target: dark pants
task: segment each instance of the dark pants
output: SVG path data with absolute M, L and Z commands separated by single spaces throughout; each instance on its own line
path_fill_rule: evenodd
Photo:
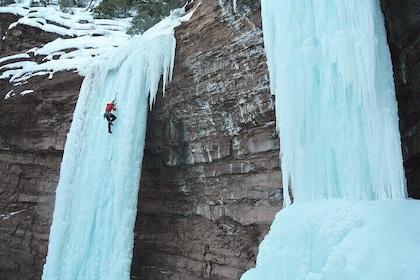
M 106 115 L 106 119 L 110 122 L 113 122 L 116 118 L 116 116 L 115 115 L 111 113 L 107 113 Z
M 115 119 L 116 121 L 116 116 L 113 114 L 109 112 L 110 113 L 106 113 L 105 116 L 108 121 L 108 132 L 111 133 L 112 133 L 111 130 L 112 123 Z

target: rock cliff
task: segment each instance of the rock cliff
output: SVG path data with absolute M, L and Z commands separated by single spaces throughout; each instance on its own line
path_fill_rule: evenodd
M 58 183 L 60 165 L 67 133 L 70 127 L 73 112 L 77 99 L 79 89 L 83 78 L 74 72 L 60 72 L 51 79 L 41 76 L 30 79 L 27 84 L 13 85 L 4 80 L 0 80 L 1 97 L 0 102 L 0 279 L 40 279 L 42 269 L 47 251 L 48 240 L 55 198 L 55 190 Z M 5 56 L 23 52 L 34 47 L 39 46 L 58 37 L 58 35 L 42 32 L 38 29 L 20 25 L 5 34 L 10 23 L 16 21 L 17 16 L 7 14 L 0 16 L 1 36 L 5 38 L 0 43 L 0 53 Z M 7 99 L 3 98 L 11 89 L 18 94 Z M 35 91 L 31 94 L 19 95 L 29 88 Z
M 133 268 L 133 275 L 143 279 L 238 279 L 244 271 L 254 265 L 257 248 L 282 202 L 281 177 L 279 165 L 279 142 L 275 128 L 274 100 L 269 91 L 268 75 L 262 39 L 261 22 L 258 5 L 238 5 L 235 12 L 230 1 L 220 5 L 217 1 L 206 1 L 197 9 L 191 20 L 176 30 L 177 45 L 174 77 L 165 97 L 159 97 L 149 117 L 145 155 L 140 186 L 139 209 Z
M 420 5 L 419 1 L 406 1 L 399 3 L 387 0 L 382 0 L 382 9 L 384 14 L 387 29 L 388 39 L 394 70 L 394 77 L 399 111 L 400 123 L 400 128 L 402 143 L 404 163 L 408 187 L 409 196 L 415 198 L 420 198 L 420 94 L 420 36 Z
M 275 129 L 274 103 L 269 91 L 269 82 L 263 47 L 259 0 L 239 0 L 235 10 L 232 1 L 202 1 L 190 20 L 176 29 L 177 44 L 174 76 L 164 96 L 159 96 L 149 115 L 145 153 L 141 178 L 132 272 L 132 279 L 238 279 L 244 271 L 254 265 L 259 243 L 266 233 L 275 214 L 282 205 L 281 176 L 278 157 L 279 143 Z M 13 86 L 5 80 L 0 80 L 1 97 L 0 106 L 0 279 L 40 279 L 48 245 L 48 237 L 54 205 L 54 193 L 58 182 L 60 165 L 64 147 L 82 77 L 72 72 L 60 72 L 51 78 L 40 76 L 30 79 L 28 84 Z M 412 197 L 420 198 L 419 113 L 419 98 L 416 94 L 420 81 L 418 32 L 420 23 L 420 5 L 414 0 L 396 4 L 382 0 L 394 67 L 397 95 L 399 103 L 402 141 L 409 192 Z M 0 52 L 2 56 L 18 53 L 55 39 L 57 35 L 43 32 L 35 28 L 19 25 L 11 30 L 6 29 L 18 17 L 3 13 L 0 18 Z M 12 87 L 17 94 L 29 87 L 35 92 L 2 99 Z

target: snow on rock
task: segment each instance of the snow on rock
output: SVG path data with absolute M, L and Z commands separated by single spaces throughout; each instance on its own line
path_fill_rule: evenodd
M 30 26 L 50 33 L 59 35 L 61 37 L 42 46 L 28 50 L 25 53 L 4 57 L 0 63 L 0 79 L 9 79 L 10 83 L 19 84 L 25 83 L 30 78 L 37 75 L 47 75 L 51 78 L 56 72 L 71 70 L 76 71 L 83 76 L 86 72 L 85 68 L 90 68 L 90 66 L 104 54 L 111 56 L 113 51 L 128 44 L 130 37 L 126 32 L 130 26 L 130 19 L 114 20 L 95 19 L 87 13 L 74 9 L 76 14 L 70 14 L 59 11 L 58 6 L 52 5 L 45 7 L 27 7 L 26 3 L 22 3 L 5 7 L 0 7 L 0 14 L 15 14 L 21 16 L 17 21 L 9 25 L 7 32 L 12 32 L 20 26 Z M 15 61 L 7 63 L 8 60 L 15 60 L 20 59 L 19 64 Z

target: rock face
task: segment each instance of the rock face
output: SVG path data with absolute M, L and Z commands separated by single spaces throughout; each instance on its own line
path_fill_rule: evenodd
M 390 48 L 393 63 L 395 84 L 396 88 L 400 120 L 400 129 L 403 149 L 404 165 L 406 174 L 409 196 L 418 199 L 420 198 L 420 93 L 420 36 L 420 2 L 415 0 L 399 2 L 386 0 L 382 0 L 382 8 L 385 18 L 388 36 L 388 41 Z
M 73 108 L 75 104 L 77 91 L 71 91 L 72 83 L 80 84 L 81 80 L 76 74 L 62 73 L 64 80 L 57 77 L 55 88 L 51 81 L 46 81 L 48 86 L 42 87 L 42 81 L 38 81 L 35 93 L 29 96 L 17 96 L 4 103 L 0 111 L 1 124 L 0 129 L 0 262 L 0 279 L 39 279 L 47 251 L 48 237 L 55 197 L 55 190 L 59 177 L 59 170 L 62 156 L 66 133 L 70 125 Z M 57 90 L 61 85 L 64 90 Z M 70 84 L 70 89 L 65 86 Z
M 149 116 L 145 154 L 140 189 L 134 259 L 131 273 L 140 279 L 238 279 L 244 271 L 254 265 L 259 243 L 266 233 L 282 202 L 281 177 L 279 162 L 279 142 L 275 127 L 274 99 L 269 92 L 268 73 L 263 45 L 259 5 L 238 5 L 235 13 L 231 2 L 205 1 L 198 8 L 191 19 L 176 30 L 177 43 L 174 76 L 165 97 L 160 96 Z
M 54 82 L 48 79 L 37 78 L 37 81 L 30 81 L 35 92 L 25 96 L 16 96 L 2 102 L 0 113 L 0 217 L 0 279 L 39 279 L 47 250 L 48 238 L 55 198 L 55 190 L 58 182 L 60 165 L 67 132 L 70 126 L 72 114 L 76 101 L 78 90 L 78 86 L 81 82 L 81 77 L 71 73 L 60 73 L 55 77 Z M 2 88 L 7 87 L 1 83 Z
M 53 80 L 46 77 L 38 77 L 30 79 L 26 85 L 13 86 L 4 80 L 0 80 L 1 97 L 0 102 L 0 279 L 4 280 L 23 279 L 40 279 L 47 251 L 49 230 L 51 224 L 55 198 L 55 190 L 58 183 L 60 166 L 67 133 L 70 127 L 72 116 L 82 79 L 79 75 L 71 72 L 63 72 L 55 75 Z M 7 27 L 18 18 L 14 15 L 2 14 L 0 18 L 0 34 L 5 39 L 0 42 L 0 53 L 5 56 L 23 52 L 57 38 L 55 34 L 46 33 L 34 28 L 20 25 L 8 32 Z M 13 89 L 15 95 L 5 100 L 2 98 Z M 24 90 L 31 88 L 34 92 L 21 96 Z
M 258 0 L 237 1 L 237 8 L 233 10 L 233 1 L 206 0 L 201 3 L 190 20 L 176 29 L 177 45 L 174 75 L 164 97 L 160 95 L 149 116 L 146 146 L 141 179 L 132 271 L 132 279 L 238 279 L 243 272 L 254 265 L 259 243 L 267 232 L 271 222 L 282 203 L 281 176 L 278 157 L 279 143 L 275 129 L 274 101 L 269 92 L 269 83 L 264 53 Z M 40 279 L 46 254 L 61 160 L 65 142 L 82 78 L 73 72 L 56 73 L 53 78 L 43 77 L 32 78 L 27 84 L 13 87 L 16 95 L 4 100 L 4 95 L 12 89 L 12 85 L 0 79 L 0 280 Z M 419 5 L 416 0 L 409 0 L 397 4 L 382 0 L 394 67 L 402 140 L 409 193 L 413 197 L 420 198 L 420 141 L 418 137 L 420 100 L 418 95 L 420 79 L 419 64 Z M 0 19 L 0 50 L 1 56 L 17 54 L 52 40 L 58 36 L 34 28 L 18 26 L 10 31 L 6 28 L 17 19 L 15 15 L 1 14 Z M 28 88 L 35 90 L 32 94 L 20 95 Z

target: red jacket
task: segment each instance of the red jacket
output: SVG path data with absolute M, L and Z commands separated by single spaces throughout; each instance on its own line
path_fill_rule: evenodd
M 114 104 L 110 103 L 106 105 L 106 112 L 111 112 L 112 110 L 115 111 L 116 110 L 116 106 L 115 108 Z

